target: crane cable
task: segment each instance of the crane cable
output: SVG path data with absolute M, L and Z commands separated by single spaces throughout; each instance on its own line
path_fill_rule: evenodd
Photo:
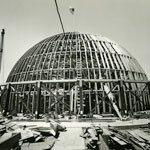
M 6 30 L 2 29 L 1 36 L 0 50 L 0 71 L 1 75 L 2 79 L 1 77 L 2 83 L 4 83 L 4 54 L 3 50 L 4 44 L 4 39 L 5 31 Z
M 55 0 L 55 3 L 57 11 L 61 25 L 63 32 L 64 34 L 65 32 L 62 20 L 60 14 L 57 2 L 57 0 Z

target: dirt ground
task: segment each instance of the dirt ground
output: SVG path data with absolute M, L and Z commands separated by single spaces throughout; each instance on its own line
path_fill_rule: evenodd
M 85 145 L 84 140 L 80 135 L 82 135 L 82 127 L 88 127 L 93 125 L 97 125 L 102 127 L 107 126 L 125 126 L 138 125 L 142 125 L 150 123 L 150 119 L 140 119 L 138 120 L 123 121 L 117 120 L 114 122 L 103 122 L 99 121 L 93 122 L 80 122 L 76 121 L 68 122 L 61 122 L 62 125 L 67 127 L 67 131 L 65 132 L 61 132 L 59 138 L 56 140 L 52 139 L 48 139 L 48 142 L 53 141 L 55 141 L 55 143 L 52 149 L 53 150 L 81 150 L 85 149 Z M 17 123 L 19 125 L 25 125 L 28 127 L 38 126 L 41 127 L 48 127 L 50 126 L 48 122 L 40 121 L 42 122 L 36 121 L 21 121 L 17 122 L 14 123 Z M 45 145 L 38 143 L 38 144 L 32 147 L 31 145 L 27 144 L 26 144 L 22 146 L 22 150 L 35 150 L 35 146 L 36 148 L 36 150 L 42 150 Z

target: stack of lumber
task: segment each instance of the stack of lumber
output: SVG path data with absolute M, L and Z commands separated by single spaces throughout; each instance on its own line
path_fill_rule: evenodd
M 140 119 L 146 118 L 150 118 L 150 112 L 148 111 L 138 111 L 140 112 L 135 112 L 133 115 L 134 118 L 139 118 L 137 119 L 141 118 Z
M 107 128 L 109 129 L 103 129 L 104 132 L 103 137 L 103 138 L 105 142 L 109 147 L 109 149 L 113 149 L 115 150 L 117 148 L 118 150 L 118 148 L 123 150 L 127 149 L 132 150 L 149 150 L 150 148 L 150 132 L 144 132 L 148 130 L 143 130 L 142 128 L 129 130 L 117 130 L 119 129 L 112 127 Z
M 32 127 L 27 127 L 26 125 L 22 126 L 21 127 L 11 121 L 4 118 L 0 120 L 0 150 L 18 150 L 22 149 L 23 150 L 27 150 L 25 149 L 31 150 L 36 148 L 36 150 L 48 149 L 51 150 L 54 145 L 56 140 L 59 136 L 59 132 L 62 131 L 66 131 L 66 127 L 61 126 L 60 124 L 54 121 L 52 121 L 50 122 L 50 126 L 46 128 L 44 127 L 34 126 L 34 128 Z
M 14 133 L 8 130 L 8 129 L 12 129 L 15 125 L 11 124 L 9 121 L 4 118 L 0 118 L 0 149 L 3 150 L 20 150 L 19 141 L 21 138 L 21 134 L 19 133 Z

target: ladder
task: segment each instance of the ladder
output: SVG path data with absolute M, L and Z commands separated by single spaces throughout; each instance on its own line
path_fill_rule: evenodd
M 81 63 L 80 58 L 77 58 L 76 67 L 77 75 L 77 79 L 81 79 L 82 78 L 82 74 L 81 67 L 82 67 Z
M 80 111 L 80 97 L 81 99 L 80 92 L 80 87 L 78 86 L 76 86 L 76 104 L 78 115 Z
M 71 97 L 70 98 L 70 110 L 74 112 L 74 114 L 76 114 L 80 112 L 80 87 L 77 85 L 76 85 L 71 89 L 70 93 Z

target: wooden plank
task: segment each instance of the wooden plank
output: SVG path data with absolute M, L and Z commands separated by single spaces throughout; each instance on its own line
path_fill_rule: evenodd
M 19 133 L 12 135 L 12 133 L 5 133 L 2 137 L 1 135 L 0 142 L 0 149 L 3 150 L 7 150 L 11 149 L 14 145 L 18 143 L 21 137 L 21 134 Z
M 120 55 L 123 53 L 122 51 L 118 46 L 118 44 L 112 44 L 112 46 L 116 52 Z
M 88 92 L 89 96 L 89 112 L 90 114 L 93 113 L 92 110 L 92 104 L 91 95 L 91 91 Z M 90 90 L 91 88 L 91 83 L 88 83 L 89 87 Z
M 53 76 L 54 65 L 56 60 L 57 62 L 56 57 L 57 52 L 56 54 L 56 52 L 60 42 L 57 41 L 52 44 L 55 44 L 53 48 L 53 58 L 51 55 L 51 62 L 50 60 L 51 63 L 49 67 L 51 68 L 51 71 L 49 76 L 52 78 L 53 81 L 52 74 Z M 55 75 L 55 80 L 57 78 Z
M 53 149 L 54 143 L 55 145 L 56 139 L 52 136 L 50 137 L 45 138 L 44 142 L 30 143 L 31 144 L 27 143 L 25 143 L 20 147 L 24 150 L 49 150 Z
M 107 112 L 106 111 L 106 104 L 105 100 L 102 101 L 103 109 L 103 113 Z M 105 97 L 105 94 L 103 90 L 102 92 L 102 96 Z M 102 87 L 103 87 L 103 86 L 102 85 Z
M 103 52 L 104 52 L 103 48 L 101 47 L 100 43 L 97 43 L 97 44 L 99 48 L 100 58 L 101 56 L 100 60 L 102 60 L 102 63 L 104 67 L 105 69 L 106 67 L 102 53 Z
M 124 65 L 124 61 L 123 63 L 122 58 L 124 56 L 120 55 L 115 55 L 118 57 L 116 57 L 118 60 L 121 67 L 121 70 L 125 70 L 126 69 Z
M 89 66 L 87 54 L 87 50 L 86 45 L 84 40 L 83 43 L 85 52 L 85 56 L 87 65 L 88 73 L 88 79 L 90 79 L 90 77 Z
M 34 114 L 35 110 L 35 92 L 33 92 L 32 99 L 32 114 Z
M 139 136 L 136 131 L 137 130 L 128 130 L 128 134 L 129 133 L 140 142 L 144 142 L 142 143 L 146 142 L 140 137 Z
M 105 142 L 102 136 L 100 134 L 99 136 L 99 142 L 100 142 L 99 146 L 99 150 L 110 150 L 108 146 Z
M 146 144 L 139 142 L 133 138 L 130 138 L 130 141 L 132 145 L 135 149 L 136 150 L 148 150 L 144 147 L 145 145 Z
M 100 68 L 100 63 L 96 52 L 97 50 L 94 42 L 92 40 L 92 44 L 95 50 L 95 58 L 96 58 L 99 69 L 98 68 L 99 72 L 99 78 L 101 79 L 102 78 L 100 69 L 101 67 Z
M 101 45 L 104 51 L 104 53 L 109 53 L 109 51 L 107 47 L 105 46 L 105 42 L 103 41 L 101 41 Z
M 118 138 L 116 137 L 114 137 L 110 136 L 111 139 L 117 143 L 122 146 L 126 146 L 128 144 Z
M 106 54 L 106 52 L 103 53 L 105 64 L 106 62 L 107 66 L 106 68 L 109 69 L 110 69 L 110 68 Z M 108 76 L 107 77 L 108 79 Z
M 114 62 L 116 65 L 118 70 L 120 70 L 120 65 L 119 67 L 118 62 L 115 56 L 116 56 L 116 54 L 112 54 L 113 60 L 114 58 Z
M 130 58 L 123 56 L 122 55 L 122 59 L 124 63 L 126 70 L 130 70 L 129 64 L 128 63 L 128 59 Z
M 135 129 L 137 130 L 134 130 L 134 133 L 144 140 L 143 142 L 148 141 L 146 142 L 150 143 L 150 135 L 139 129 Z
M 114 54 L 115 52 L 111 45 L 113 43 L 105 42 L 105 44 L 108 49 L 110 54 Z

